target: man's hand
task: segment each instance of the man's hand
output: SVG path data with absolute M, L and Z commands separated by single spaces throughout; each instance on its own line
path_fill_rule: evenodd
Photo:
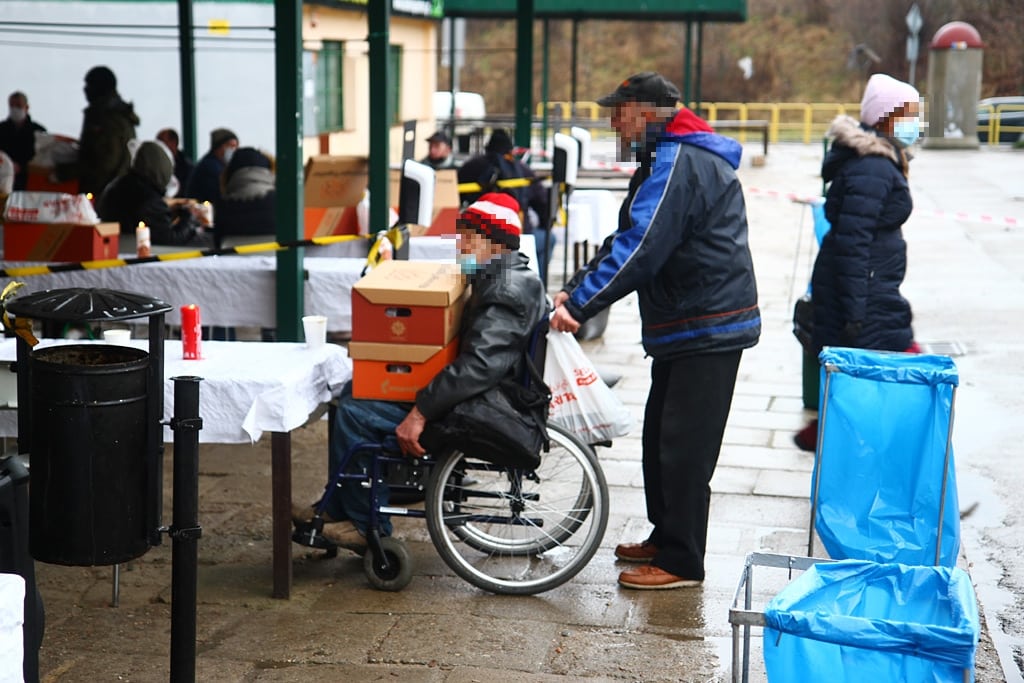
M 426 425 L 426 419 L 415 405 L 401 423 L 397 426 L 395 431 L 401 451 L 405 454 L 414 457 L 423 457 L 427 451 L 420 445 L 418 440 Z
M 580 325 L 563 305 L 558 305 L 553 314 L 550 321 L 551 328 L 558 331 L 575 333 L 579 329 Z
M 557 308 L 563 304 L 569 298 L 569 294 L 563 290 L 558 292 L 555 296 L 553 300 L 553 307 Z

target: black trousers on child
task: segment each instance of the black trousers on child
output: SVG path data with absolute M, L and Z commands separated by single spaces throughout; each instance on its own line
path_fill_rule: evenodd
M 646 407 L 643 431 L 643 467 L 648 518 L 655 527 L 649 539 L 658 549 L 652 564 L 672 574 L 688 579 L 704 580 L 704 563 L 710 500 L 710 481 L 714 473 L 730 408 L 742 350 L 722 353 L 710 353 L 654 362 L 652 366 L 652 382 Z

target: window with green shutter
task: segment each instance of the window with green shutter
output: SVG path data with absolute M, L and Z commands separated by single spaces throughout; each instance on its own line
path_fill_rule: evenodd
M 316 117 L 317 129 L 320 133 L 344 129 L 342 64 L 344 51 L 344 43 L 335 41 L 323 41 L 317 60 L 315 89 L 316 89 L 317 110 Z
M 390 45 L 387 76 L 388 80 L 388 110 L 391 115 L 391 122 L 394 126 L 402 123 L 401 100 L 402 47 L 398 45 Z

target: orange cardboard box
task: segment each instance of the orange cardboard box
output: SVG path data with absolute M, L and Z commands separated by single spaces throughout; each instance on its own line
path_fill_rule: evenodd
M 54 170 L 52 167 L 42 166 L 29 162 L 25 191 L 39 191 L 65 193 L 74 195 L 78 193 L 79 185 L 78 179 L 73 179 L 64 181 L 52 182 L 50 177 Z
M 352 286 L 352 340 L 359 342 L 374 342 L 390 344 L 414 344 L 436 346 L 445 345 L 457 334 L 466 295 L 465 283 L 457 265 L 433 262 L 391 260 L 382 262 Z
M 342 156 L 318 155 L 310 158 L 305 167 L 304 194 L 304 238 L 334 235 L 359 234 L 356 207 L 362 199 L 368 184 L 368 158 L 359 156 Z
M 120 226 L 115 222 L 92 224 L 36 223 L 6 222 L 3 228 L 4 259 L 9 260 L 77 262 L 118 258 Z
M 408 344 L 390 344 L 353 341 L 349 343 L 349 355 L 353 360 L 352 394 L 354 398 L 409 402 L 414 401 L 418 391 L 425 386 L 447 365 L 458 355 L 458 338 L 454 338 L 443 346 Z

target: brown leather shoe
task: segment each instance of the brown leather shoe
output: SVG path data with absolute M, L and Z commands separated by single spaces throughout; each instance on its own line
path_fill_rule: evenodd
M 649 541 L 646 540 L 640 543 L 625 543 L 617 545 L 615 549 L 615 557 L 622 561 L 644 563 L 649 562 L 653 559 L 657 552 L 657 547 Z
M 622 572 L 619 576 L 618 581 L 620 585 L 629 588 L 647 590 L 658 590 L 697 586 L 702 584 L 701 580 L 686 579 L 672 574 L 656 566 L 646 565 Z
M 324 527 L 322 533 L 323 537 L 339 546 L 360 554 L 366 553 L 367 547 L 367 542 L 365 537 L 354 525 L 351 521 L 345 520 L 346 521 L 327 523 Z
M 309 524 L 313 519 L 315 512 L 314 506 L 303 504 L 293 502 L 291 512 L 293 524 Z M 332 523 L 338 521 L 326 513 L 321 516 L 325 523 Z

